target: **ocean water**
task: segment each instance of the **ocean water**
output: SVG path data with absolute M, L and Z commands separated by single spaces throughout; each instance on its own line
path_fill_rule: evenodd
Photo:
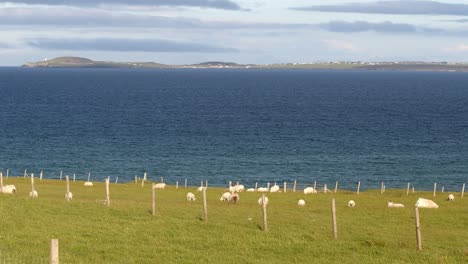
M 89 171 L 94 180 L 103 180 L 105 176 L 119 177 L 119 181 L 132 181 L 135 175 L 141 176 L 145 170 L 151 180 L 162 176 L 168 184 L 187 179 L 193 185 L 207 179 L 210 185 L 226 185 L 229 180 L 241 182 L 249 186 L 257 181 L 261 184 L 297 180 L 299 187 L 316 182 L 333 186 L 338 179 L 342 188 L 355 188 L 357 181 L 361 181 L 362 189 L 379 188 L 381 181 L 385 181 L 387 188 L 404 188 L 409 180 L 418 189 L 431 189 L 435 181 L 449 190 L 458 190 L 468 177 L 468 73 L 447 72 L 312 71 L 304 70 L 188 70 L 100 69 L 42 69 L 0 68 L 0 169 L 10 168 L 10 175 L 23 175 L 24 168 L 37 175 L 42 168 L 45 178 L 58 178 L 60 171 L 84 180 Z

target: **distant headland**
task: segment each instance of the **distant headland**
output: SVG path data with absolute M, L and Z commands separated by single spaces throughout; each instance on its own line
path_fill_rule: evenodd
M 203 69 L 318 69 L 331 70 L 335 69 L 374 70 L 416 71 L 447 71 L 468 72 L 468 64 L 464 63 L 432 62 L 408 62 L 404 61 L 386 62 L 371 62 L 349 61 L 312 62 L 292 63 L 264 64 L 240 64 L 232 62 L 228 62 L 214 61 L 195 64 L 173 65 L 150 62 L 124 62 L 102 61 L 94 61 L 90 59 L 77 57 L 59 57 L 53 59 L 34 62 L 27 62 L 21 67 L 38 68 L 153 68 L 180 69 L 184 68 Z

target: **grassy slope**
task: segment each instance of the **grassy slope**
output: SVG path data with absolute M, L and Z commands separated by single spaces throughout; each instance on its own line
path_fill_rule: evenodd
M 105 194 L 104 183 L 97 183 L 91 188 L 84 188 L 81 181 L 70 185 L 75 198 L 70 204 L 65 201 L 65 181 L 35 180 L 39 198 L 31 199 L 27 196 L 29 192 L 29 180 L 20 178 L 9 178 L 4 184 L 16 184 L 18 195 L 0 195 L 0 252 L 20 253 L 47 259 L 50 238 L 59 238 L 61 263 L 285 263 L 312 263 L 354 263 L 466 263 L 468 259 L 468 197 L 463 199 L 457 194 L 454 202 L 445 201 L 447 193 L 439 195 L 434 199 L 440 205 L 439 209 L 420 209 L 424 252 L 416 252 L 413 205 L 418 197 L 431 198 L 432 193 L 416 193 L 407 197 L 402 190 L 389 190 L 381 197 L 377 191 L 362 192 L 358 197 L 355 193 L 341 191 L 337 194 L 304 195 L 290 192 L 269 194 L 269 233 L 265 234 L 261 229 L 261 211 L 256 201 L 261 195 L 257 193 L 242 193 L 239 204 L 226 204 L 219 201 L 222 190 L 218 188 L 208 188 L 208 203 L 209 223 L 200 220 L 202 215 L 201 194 L 193 191 L 198 198 L 195 203 L 184 202 L 187 190 L 171 187 L 157 192 L 157 215 L 154 219 L 150 214 L 151 202 L 151 185 L 111 184 L 111 208 L 102 204 Z M 334 241 L 331 237 L 330 201 L 333 196 L 337 199 L 338 240 Z M 405 203 L 408 207 L 403 209 L 386 209 L 386 200 Z M 356 200 L 357 208 L 349 208 L 345 205 L 350 198 Z M 303 197 L 308 205 L 304 208 L 297 208 L 297 201 Z

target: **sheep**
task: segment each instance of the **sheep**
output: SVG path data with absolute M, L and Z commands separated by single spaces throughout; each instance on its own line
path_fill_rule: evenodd
M 270 188 L 270 192 L 273 192 L 271 193 L 275 192 L 279 192 L 280 188 L 279 186 L 275 184 L 275 185 Z
M 89 181 L 88 181 L 84 183 L 84 186 L 87 187 L 92 187 L 93 185 L 93 183 Z
M 268 197 L 265 196 L 265 205 L 268 205 L 269 201 Z M 258 204 L 261 205 L 262 205 L 262 198 L 261 196 L 258 200 Z
M 448 201 L 453 201 L 454 199 L 454 195 L 452 194 L 451 193 L 448 197 Z
M 431 200 L 426 199 L 422 198 L 419 198 L 416 203 L 415 206 L 415 207 L 422 208 L 435 208 L 435 209 L 439 207 L 436 203 Z
M 402 204 L 398 203 L 393 203 L 392 201 L 388 201 L 387 206 L 387 207 L 392 208 L 403 208 L 406 207 Z
M 35 190 L 31 192 L 30 191 L 29 196 L 33 198 L 37 198 L 38 196 L 38 192 Z
M 165 189 L 166 185 L 166 183 L 158 183 L 154 185 L 154 189 Z
M 71 192 L 67 192 L 69 193 L 65 193 L 65 197 L 66 199 L 71 201 L 73 198 L 73 193 Z
M 233 194 L 232 192 L 229 202 L 235 203 L 239 201 L 240 199 L 239 194 L 235 192 Z
M 268 192 L 269 191 L 268 188 L 264 187 L 261 187 L 257 188 L 257 191 L 260 192 Z
M 229 202 L 231 199 L 231 193 L 229 192 L 224 192 L 221 197 L 220 200 L 221 201 L 225 202 Z
M 348 200 L 348 207 L 355 207 L 356 204 L 354 200 L 350 200 L 349 202 Z
M 317 193 L 317 190 L 312 187 L 308 187 L 304 189 L 304 194 L 313 194 Z
M 298 201 L 298 206 L 302 207 L 306 205 L 305 200 L 301 199 Z
M 245 190 L 245 186 L 243 185 L 235 185 L 234 188 L 234 192 L 241 192 Z
M 186 196 L 186 200 L 190 202 L 192 202 L 196 200 L 196 197 L 195 196 L 192 192 L 188 192 Z
M 11 194 L 16 194 L 16 189 L 15 185 L 4 185 L 6 186 L 2 186 L 1 191 L 2 193 Z
M 250 188 L 245 191 L 249 192 L 255 192 L 255 188 Z

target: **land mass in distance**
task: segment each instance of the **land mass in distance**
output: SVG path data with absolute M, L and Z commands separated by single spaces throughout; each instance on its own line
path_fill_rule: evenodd
M 339 69 L 386 70 L 409 71 L 453 71 L 468 72 L 468 64 L 464 63 L 432 62 L 401 62 L 397 61 L 393 62 L 358 62 L 351 61 L 317 62 L 291 63 L 267 64 L 241 64 L 230 62 L 213 61 L 195 64 L 175 65 L 164 64 L 153 62 L 124 62 L 102 61 L 94 61 L 90 59 L 77 57 L 59 57 L 53 59 L 26 63 L 21 67 L 46 68 L 196 68 L 204 69 L 208 68 L 237 69 Z

